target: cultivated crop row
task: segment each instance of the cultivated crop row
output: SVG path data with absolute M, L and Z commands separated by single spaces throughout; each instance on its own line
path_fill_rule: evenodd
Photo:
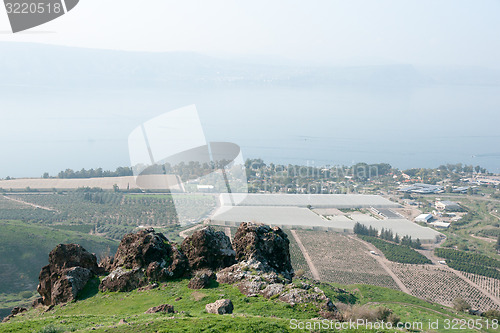
M 444 268 L 428 265 L 411 265 L 395 263 L 391 263 L 391 269 L 399 278 L 410 291 L 412 295 L 425 300 L 438 303 L 447 306 L 453 306 L 453 301 L 458 298 L 464 299 L 474 309 L 485 311 L 491 309 L 498 309 L 499 307 L 487 296 L 450 271 Z
M 398 289 L 396 283 L 378 263 L 363 244 L 340 233 L 311 231 L 301 230 L 297 232 L 313 263 L 320 273 L 320 278 L 325 281 L 344 284 L 368 284 Z
M 490 293 L 494 296 L 498 298 L 500 298 L 500 280 L 492 278 L 485 277 L 480 275 L 469 273 L 463 273 L 466 277 L 472 281 L 480 287 L 484 289 Z
M 48 224 L 87 224 L 95 226 L 94 230 L 100 234 L 104 234 L 109 237 L 120 239 L 125 233 L 138 226 L 169 226 L 178 224 L 178 218 L 173 200 L 170 196 L 138 196 L 109 192 L 70 192 L 66 194 L 36 194 L 16 195 L 11 197 L 26 202 L 45 207 L 49 207 L 55 210 L 35 209 L 27 205 L 20 204 L 3 199 L 0 204 L 7 207 L 0 210 L 0 219 L 7 219 Z M 215 205 L 214 198 L 210 196 L 187 196 L 180 200 L 190 215 L 180 217 L 184 219 L 194 219 L 204 217 Z

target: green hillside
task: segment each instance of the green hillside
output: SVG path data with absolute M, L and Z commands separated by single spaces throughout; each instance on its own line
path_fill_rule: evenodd
M 48 253 L 59 243 L 77 243 L 98 256 L 109 251 L 115 253 L 118 242 L 87 234 L 68 230 L 64 230 L 18 221 L 0 221 L 0 313 L 3 308 L 11 307 L 16 298 L 16 294 L 27 290 L 31 291 L 35 289 L 38 283 L 38 276 L 41 268 L 48 263 Z M 5 304 L 4 300 L 10 300 L 9 304 Z
M 276 300 L 268 300 L 260 296 L 247 298 L 233 285 L 218 285 L 208 289 L 198 290 L 187 289 L 188 280 L 180 280 L 162 284 L 159 289 L 141 292 L 137 291 L 126 293 L 105 293 L 97 292 L 98 281 L 94 279 L 81 294 L 80 301 L 57 307 L 45 313 L 40 309 L 32 309 L 26 314 L 13 318 L 8 323 L 0 324 L 0 332 L 59 332 L 72 331 L 76 332 L 94 330 L 102 332 L 294 332 L 302 330 L 292 330 L 290 324 L 292 318 L 304 322 L 317 317 L 317 308 L 309 304 L 292 306 Z M 444 328 L 445 320 L 460 319 L 484 319 L 463 314 L 442 306 L 429 303 L 403 293 L 385 288 L 362 285 L 346 286 L 347 294 L 351 296 L 347 300 L 334 288 L 322 283 L 321 287 L 330 298 L 340 306 L 338 302 L 355 303 L 354 307 L 387 307 L 400 317 L 402 323 L 411 323 L 422 322 L 424 331 L 429 331 L 426 326 L 429 320 L 440 322 L 439 332 L 453 332 Z M 222 298 L 230 298 L 234 305 L 234 314 L 224 316 L 207 314 L 204 309 L 206 304 Z M 177 314 L 143 314 L 148 308 L 166 303 L 173 304 Z M 397 330 L 343 330 L 347 332 L 392 332 Z M 330 332 L 333 330 L 313 330 L 317 332 Z M 476 331 L 494 332 L 494 329 Z

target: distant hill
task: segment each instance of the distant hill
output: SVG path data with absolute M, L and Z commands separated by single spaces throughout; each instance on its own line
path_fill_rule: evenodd
M 38 283 L 38 277 L 41 267 L 45 266 L 48 262 L 48 254 L 57 244 L 64 243 L 76 243 L 80 244 L 90 251 L 98 255 L 109 252 L 114 253 L 117 248 L 118 242 L 91 235 L 73 231 L 61 230 L 53 228 L 16 221 L 0 221 L 0 293 L 17 293 L 24 290 L 35 290 Z

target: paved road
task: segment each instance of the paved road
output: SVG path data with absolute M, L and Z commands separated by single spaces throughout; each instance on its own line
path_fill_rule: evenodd
M 308 253 L 300 239 L 297 234 L 295 230 L 291 230 L 291 232 L 299 247 L 302 252 L 305 259 L 308 265 L 312 275 L 315 280 L 320 281 L 320 277 L 318 271 L 314 265 Z

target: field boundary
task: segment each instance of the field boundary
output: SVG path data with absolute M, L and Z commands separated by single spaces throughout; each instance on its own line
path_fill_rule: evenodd
M 388 260 L 382 255 L 384 254 L 380 253 L 378 255 L 374 255 L 375 260 L 379 263 L 382 267 L 391 277 L 402 291 L 410 295 L 412 295 L 409 290 L 404 284 L 396 275 L 386 264 L 384 260 Z M 369 250 L 376 251 L 380 252 L 375 246 L 358 238 L 354 236 L 347 236 L 365 245 Z
M 312 275 L 314 279 L 320 281 L 320 276 L 318 271 L 314 265 L 307 251 L 295 230 L 290 230 L 300 249 L 308 265 Z

